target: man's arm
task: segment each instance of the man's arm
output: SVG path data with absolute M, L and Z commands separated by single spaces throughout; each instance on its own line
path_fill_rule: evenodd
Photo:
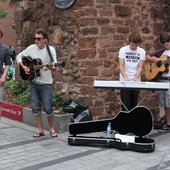
M 25 72 L 27 74 L 31 74 L 29 73 L 30 69 L 22 63 L 22 59 L 23 55 L 22 52 L 20 53 L 16 56 L 16 61 L 19 65 L 21 68 L 22 66 L 22 68 Z
M 142 72 L 144 63 L 144 60 L 140 60 L 139 62 L 137 71 L 134 78 L 134 81 L 138 81 Z
M 146 55 L 146 60 L 149 61 L 157 62 L 161 60 L 161 59 L 154 56 Z
M 0 79 L 0 86 L 3 85 L 6 80 L 6 77 L 8 73 L 9 65 L 8 65 L 4 67 L 4 70 L 2 75 Z
M 120 72 L 122 75 L 125 81 L 128 81 L 128 77 L 125 72 L 124 68 L 125 62 L 123 58 L 119 58 L 119 66 Z
M 10 66 L 12 63 L 11 59 L 10 50 L 7 46 L 6 48 L 6 53 L 4 59 L 4 63 L 2 63 L 6 66 L 3 68 L 3 73 L 0 79 L 0 85 L 3 85 L 5 83 L 7 74 L 8 74 L 8 70 Z
M 162 55 L 165 50 L 166 49 L 161 49 L 157 51 L 148 55 L 146 55 L 146 60 L 156 62 L 160 61 L 159 57 Z

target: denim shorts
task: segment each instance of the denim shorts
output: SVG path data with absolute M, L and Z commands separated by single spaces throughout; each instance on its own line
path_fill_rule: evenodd
M 170 108 L 170 89 L 166 90 L 168 91 L 160 91 L 159 94 L 159 98 L 160 106 L 165 107 L 166 107 Z M 169 80 L 161 80 L 161 82 L 168 82 L 169 84 Z
M 39 116 L 42 112 L 43 110 L 47 115 L 48 116 L 52 116 L 54 115 L 53 110 L 53 102 L 52 89 L 52 85 L 50 84 L 38 84 L 32 83 L 30 89 L 30 95 L 32 106 L 32 111 L 34 116 Z

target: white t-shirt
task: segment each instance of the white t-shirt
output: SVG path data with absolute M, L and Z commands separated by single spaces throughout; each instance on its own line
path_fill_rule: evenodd
M 125 72 L 127 75 L 129 80 L 132 81 L 134 80 L 134 77 L 136 73 L 138 66 L 140 60 L 145 60 L 145 57 L 146 53 L 144 49 L 140 47 L 136 47 L 138 48 L 135 50 L 131 50 L 129 45 L 127 46 L 122 47 L 119 51 L 119 53 L 118 57 L 123 59 L 125 60 L 125 64 L 124 66 Z M 124 79 L 122 75 L 121 74 L 120 72 L 120 81 L 123 81 Z
M 28 56 L 32 58 L 32 59 L 39 58 L 41 59 L 43 65 L 52 63 L 50 61 L 50 57 L 47 51 L 46 47 L 42 49 L 38 48 L 39 47 L 35 44 L 28 46 L 27 48 L 20 53 L 18 54 L 16 58 L 17 62 L 18 63 L 22 61 L 22 57 L 24 56 Z M 37 76 L 34 81 L 34 82 L 46 84 L 52 84 L 53 81 L 51 73 L 51 70 L 44 71 L 43 69 L 40 69 L 40 76 Z M 56 57 L 56 53 L 55 49 L 51 46 L 49 46 L 50 50 L 54 60 L 54 63 L 58 62 L 57 61 Z
M 162 77 L 170 77 L 170 72 L 169 70 L 166 74 L 165 71 L 162 75 Z M 170 56 L 170 50 L 166 50 L 162 53 L 168 56 Z M 168 68 L 169 68 L 170 71 L 170 64 Z

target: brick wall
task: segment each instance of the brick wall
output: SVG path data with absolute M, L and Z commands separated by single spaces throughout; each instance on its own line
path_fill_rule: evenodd
M 129 31 L 130 32 L 136 30 L 140 31 L 143 37 L 143 42 L 142 47 L 144 47 L 148 53 L 159 47 L 160 45 L 156 37 L 163 31 L 170 31 L 169 22 L 169 0 L 103 0 L 77 0 L 73 7 L 67 10 L 61 10 L 56 8 L 53 0 L 36 0 L 32 1 L 28 0 L 17 0 L 15 4 L 16 41 L 16 48 L 18 52 L 34 42 L 33 40 L 34 32 L 38 27 L 42 27 L 49 31 L 50 39 L 50 43 L 54 45 L 59 55 L 59 59 L 63 59 L 67 63 L 63 72 L 63 73 L 54 73 L 55 80 L 54 85 L 55 90 L 59 90 L 67 97 L 77 100 L 81 103 L 89 106 L 93 116 L 96 116 L 110 114 L 115 115 L 120 109 L 120 102 L 116 100 L 112 90 L 94 89 L 93 84 L 93 80 L 118 80 L 119 73 L 117 56 L 119 48 L 126 44 Z M 143 104 L 154 110 L 158 110 L 158 104 L 155 96 L 158 94 L 146 91 L 148 93 L 141 92 L 141 98 L 146 97 Z M 54 41 L 53 41 L 56 33 L 61 33 L 61 41 L 57 46 Z M 119 91 L 115 90 L 116 94 L 119 95 Z
M 13 26 L 15 22 L 14 21 L 14 8 L 9 6 L 9 4 L 7 3 L 0 2 L 0 7 L 1 9 L 5 9 L 8 13 L 8 15 L 4 18 L 0 18 L 0 26 L 3 30 L 4 31 L 4 35 L 2 39 L 2 42 L 8 45 L 12 45 L 15 44 L 16 35 L 15 30 L 11 27 Z

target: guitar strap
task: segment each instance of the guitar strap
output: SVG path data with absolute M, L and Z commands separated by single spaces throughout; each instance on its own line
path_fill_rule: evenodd
M 55 62 L 54 61 L 54 60 L 51 53 L 50 49 L 48 45 L 46 45 L 47 51 L 49 55 L 51 63 Z

